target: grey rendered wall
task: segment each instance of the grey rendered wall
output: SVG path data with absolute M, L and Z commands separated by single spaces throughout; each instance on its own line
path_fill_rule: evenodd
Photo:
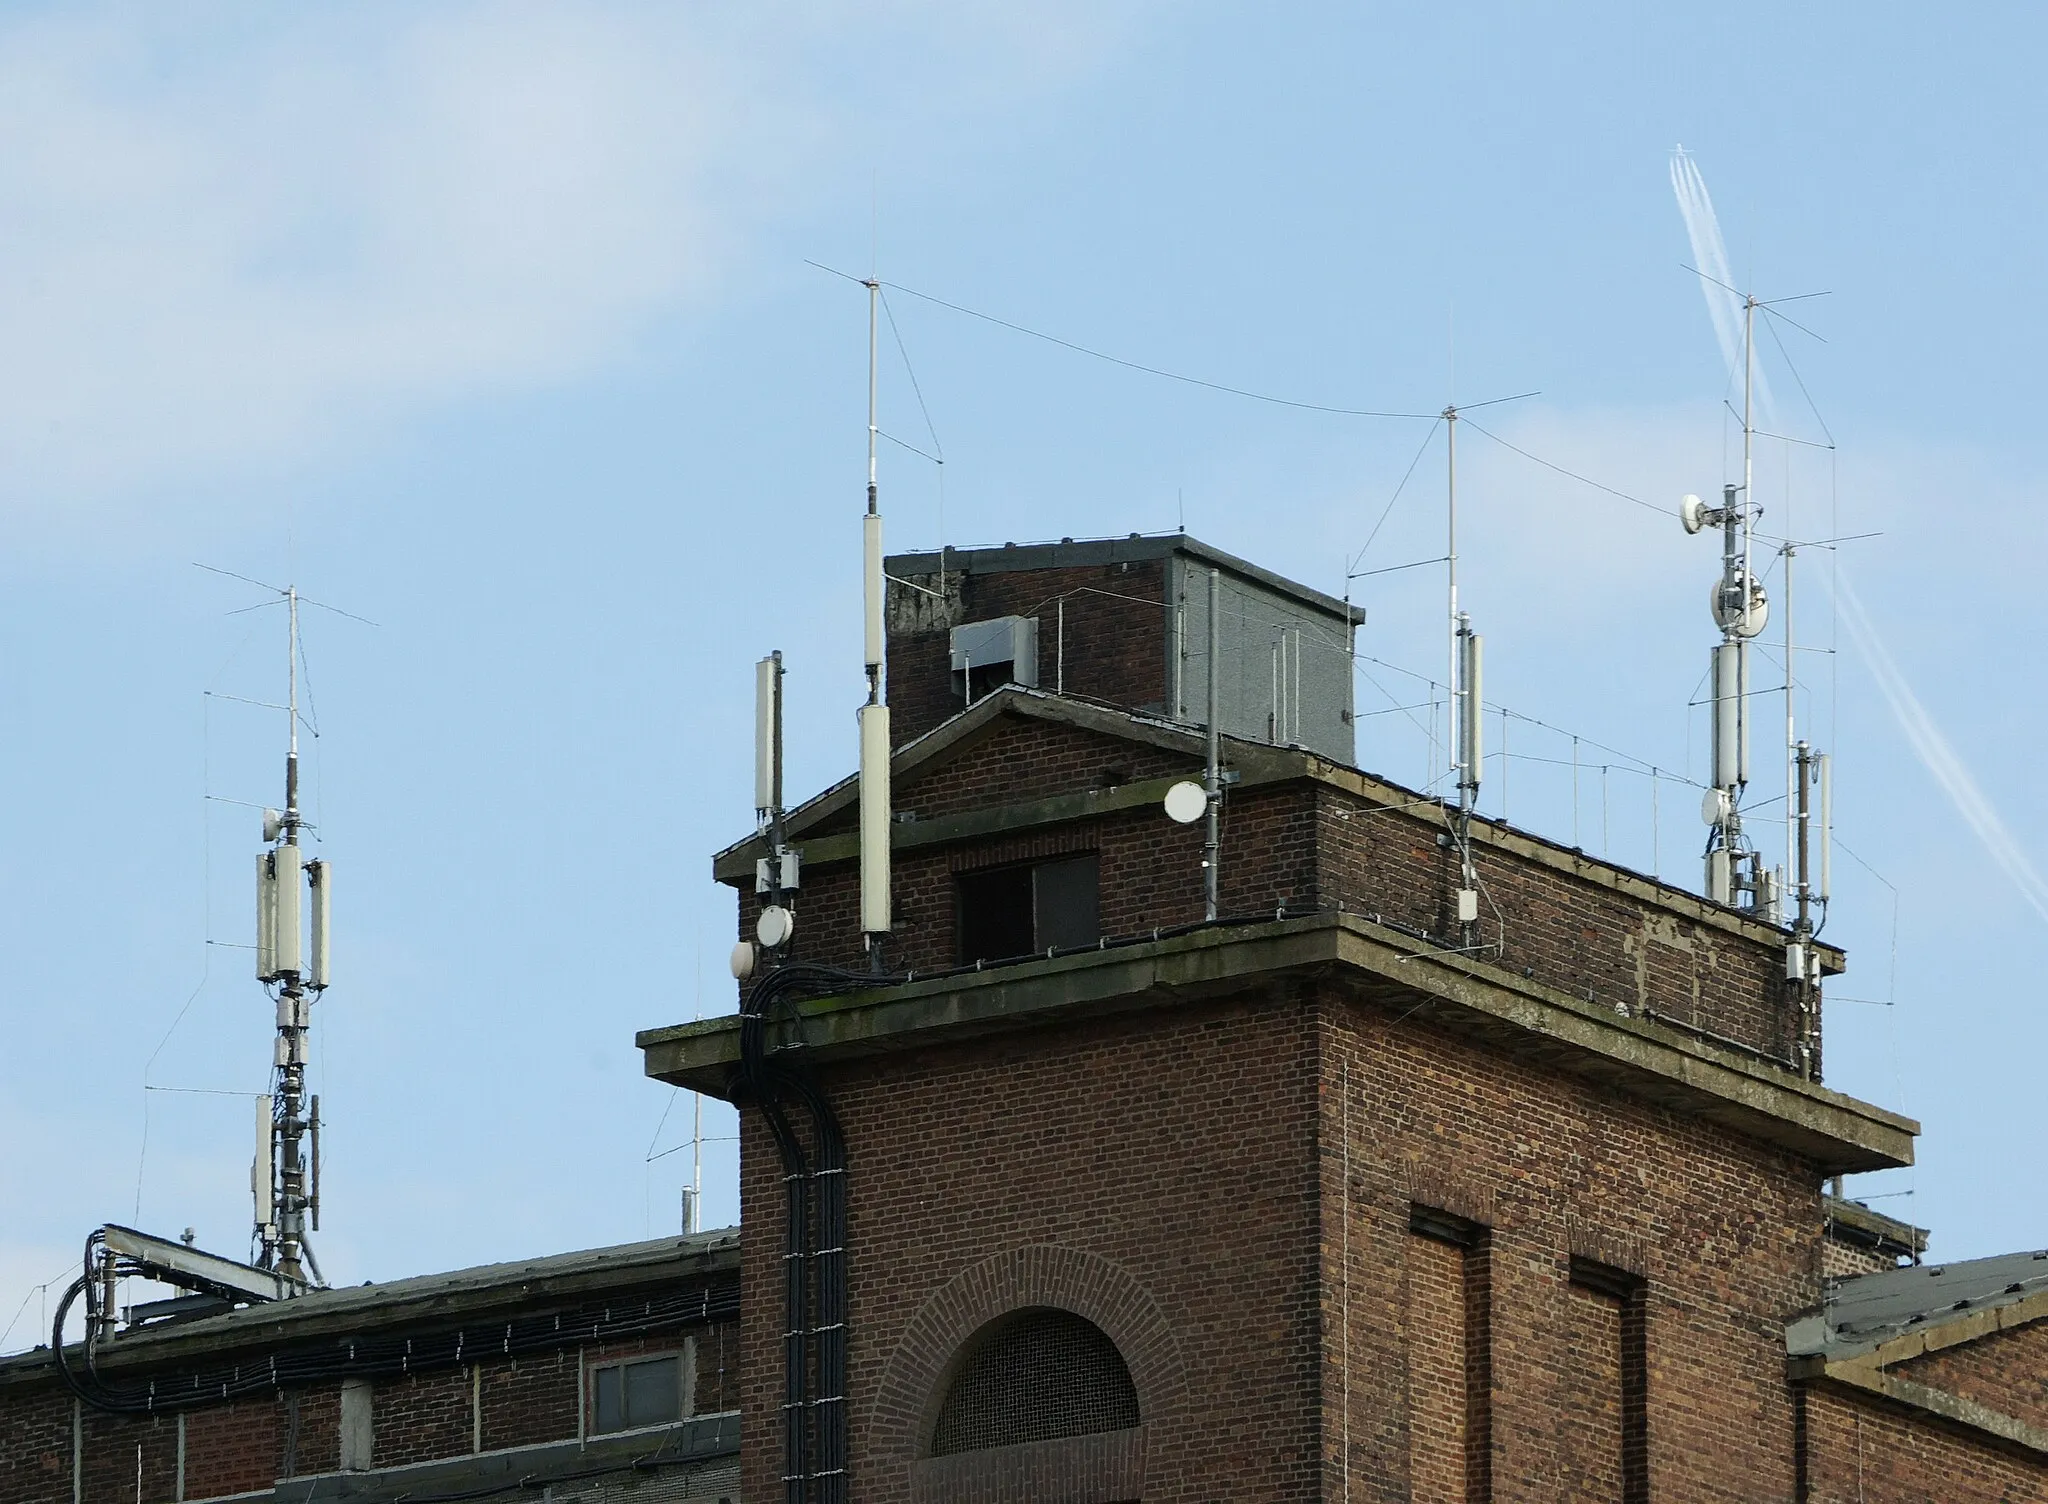
M 1225 734 L 1251 740 L 1293 742 L 1346 765 L 1354 765 L 1349 624 L 1339 617 L 1225 570 L 1219 573 L 1218 726 Z M 1209 569 L 1203 561 L 1177 553 L 1171 560 L 1169 596 L 1174 605 L 1173 628 L 1168 635 L 1168 695 L 1177 719 L 1203 725 L 1207 719 Z M 1284 639 L 1287 668 L 1278 706 L 1285 723 L 1275 729 L 1275 651 Z

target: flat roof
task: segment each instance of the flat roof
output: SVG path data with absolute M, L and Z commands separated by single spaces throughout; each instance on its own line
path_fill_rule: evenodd
M 166 1322 L 122 1333 L 101 1352 L 101 1362 L 113 1357 L 153 1362 L 194 1347 L 216 1349 L 415 1321 L 457 1319 L 482 1309 L 568 1298 L 594 1292 L 654 1283 L 694 1272 L 708 1274 L 738 1271 L 739 1229 L 731 1228 L 502 1262 L 375 1283 L 317 1289 L 285 1300 L 255 1304 L 196 1319 Z M 48 1348 L 0 1359 L 0 1382 L 50 1366 Z
M 1323 613 L 1358 624 L 1365 620 L 1364 609 L 1207 544 L 1183 532 L 1157 534 L 1132 533 L 1122 537 L 1030 542 L 942 549 L 945 569 L 970 574 L 1083 567 L 1158 560 L 1179 553 L 1256 583 Z M 886 562 L 891 571 L 909 575 L 927 575 L 939 573 L 942 551 L 922 551 L 891 555 Z

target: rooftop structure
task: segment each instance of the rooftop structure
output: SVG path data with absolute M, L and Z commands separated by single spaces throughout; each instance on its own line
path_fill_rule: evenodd
M 1826 1087 L 1814 985 L 1847 959 L 1777 921 L 1790 907 L 1715 901 L 1352 767 L 1349 743 L 1292 737 L 1280 651 L 1265 647 L 1265 701 L 1218 699 L 1215 731 L 1181 693 L 1232 652 L 1181 619 L 1210 566 L 1256 582 L 1261 610 L 1320 613 L 1331 655 L 1347 652 L 1352 609 L 1174 537 L 890 558 L 888 695 L 897 712 L 885 846 L 872 846 L 853 777 L 772 816 L 712 860 L 738 898 L 740 1014 L 642 1032 L 647 1073 L 742 1105 L 744 1486 L 788 1501 L 1000 1499 L 1057 1490 L 1074 1501 L 1184 1496 L 1476 1498 L 1822 1497 L 1851 1462 L 1862 1390 L 1799 1345 L 1803 1310 L 1846 1310 L 1862 1280 L 1827 1280 L 1846 1259 L 1876 1267 L 1923 1249 L 1924 1233 L 1822 1193 L 1829 1176 L 1911 1163 L 1916 1123 Z M 1914 1410 L 1888 1445 L 1908 1492 L 1935 1475 L 2032 1487 L 2048 1460 L 2009 1405 Z M 880 937 L 862 922 L 862 850 L 885 852 L 894 924 Z M 1217 813 L 1218 841 L 1185 819 L 1185 784 Z
M 619 1498 L 711 1501 L 736 1497 L 738 1236 L 731 1230 L 516 1261 L 359 1287 L 316 1290 L 226 1312 L 130 1326 L 87 1353 L 82 1345 L 0 1359 L 0 1498 L 18 1504 L 217 1499 L 420 1504 L 508 1495 L 602 1504 Z

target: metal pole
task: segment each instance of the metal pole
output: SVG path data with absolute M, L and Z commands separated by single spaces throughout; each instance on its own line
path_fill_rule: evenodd
M 1447 425 L 1447 591 L 1448 595 L 1446 709 L 1444 745 L 1447 771 L 1454 758 L 1450 747 L 1455 738 L 1459 707 L 1458 646 L 1457 532 L 1455 442 L 1457 410 L 1453 404 L 1444 409 L 1443 415 Z
M 1064 597 L 1056 603 L 1056 693 L 1063 696 L 1064 692 Z
M 298 971 L 285 972 L 278 1004 L 279 1076 L 275 1122 L 278 1167 L 274 1220 L 277 1227 L 277 1269 L 286 1278 L 303 1281 L 304 1212 L 309 1202 L 301 1146 L 307 1127 L 304 1111 L 306 1017 L 311 1009 Z M 297 672 L 298 602 L 295 587 L 288 587 L 288 746 L 283 841 L 288 847 L 299 845 Z M 293 926 L 297 925 L 296 906 L 302 901 L 296 883 L 297 862 L 292 862 L 293 887 L 287 892 L 281 880 L 275 897 L 279 906 L 293 905 Z
M 1795 785 L 1800 776 L 1801 762 L 1795 724 L 1795 697 L 1793 595 L 1793 577 L 1796 546 L 1788 542 L 1783 549 L 1784 571 L 1784 675 L 1787 794 L 1787 809 L 1792 809 Z M 1786 849 L 1786 870 L 1799 872 L 1802 888 L 1801 899 L 1803 916 L 1805 873 L 1804 861 L 1799 855 L 1797 842 L 1803 839 L 1803 828 L 1796 836 L 1792 824 L 1788 819 Z M 1801 786 L 1798 796 L 1803 808 L 1804 790 Z
M 1214 922 L 1218 916 L 1221 794 L 1219 720 L 1219 658 L 1220 576 L 1218 569 L 1209 569 L 1207 693 L 1207 732 L 1205 786 L 1207 801 L 1204 855 L 1205 921 Z

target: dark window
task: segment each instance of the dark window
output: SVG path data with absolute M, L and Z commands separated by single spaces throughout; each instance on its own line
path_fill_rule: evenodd
M 682 1406 L 681 1358 L 670 1356 L 609 1366 L 594 1370 L 595 1392 L 594 1431 L 603 1433 L 664 1424 L 680 1419 Z
M 1110 1338 L 1095 1325 L 1069 1311 L 1035 1308 L 1010 1314 L 986 1326 L 970 1340 L 943 1399 L 930 1450 L 936 1456 L 1126 1429 L 1139 1425 L 1139 1407 L 1130 1372 Z
M 1075 948 L 1095 944 L 1100 938 L 1098 858 L 1092 853 L 1032 864 L 1020 864 L 961 874 L 957 880 L 958 957 L 960 964 L 1015 959 L 1056 949 Z
M 1004 660 L 975 666 L 955 678 L 963 681 L 964 695 L 969 704 L 975 703 L 1017 679 L 1014 661 Z

